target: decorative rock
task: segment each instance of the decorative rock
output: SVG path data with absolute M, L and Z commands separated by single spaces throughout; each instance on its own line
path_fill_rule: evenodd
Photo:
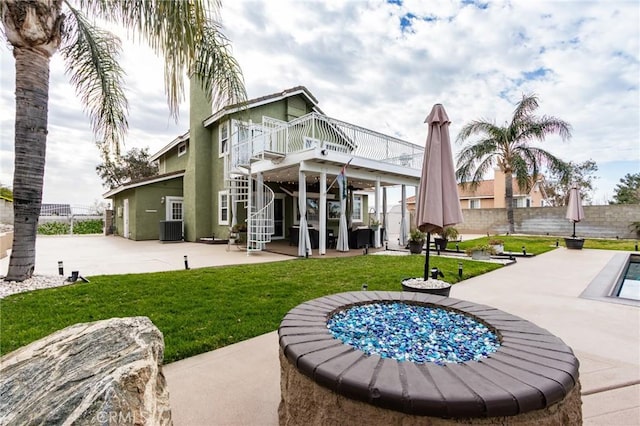
M 114 425 L 172 425 L 168 391 L 161 367 L 164 347 L 162 334 L 147 317 L 128 318 L 118 318 L 70 326 L 8 354 L 0 359 L 0 424 L 66 424 L 83 425 L 87 424 Z

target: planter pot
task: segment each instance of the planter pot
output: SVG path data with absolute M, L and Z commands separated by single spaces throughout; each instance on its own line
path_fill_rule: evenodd
M 471 252 L 471 255 L 472 259 L 477 260 L 490 260 L 490 255 L 487 251 L 481 250 L 475 250 Z
M 437 250 L 442 251 L 446 250 L 447 245 L 448 241 L 447 239 L 439 238 L 434 238 L 434 243 Z
M 496 254 L 502 254 L 504 251 L 504 245 L 502 244 L 494 244 L 496 245 L 492 245 L 493 249 L 494 249 Z
M 437 288 L 424 288 L 416 286 L 411 285 L 410 283 L 406 283 L 406 280 L 403 280 L 401 283 L 403 291 L 412 292 L 425 293 L 448 297 L 450 293 L 451 285 L 442 281 L 437 280 L 433 280 L 444 285 L 443 287 Z
M 584 240 L 585 239 L 579 238 L 565 238 L 565 244 L 567 249 L 575 249 L 579 250 L 583 248 Z
M 415 254 L 421 254 L 422 252 L 423 244 L 425 243 L 409 241 L 409 247 L 410 253 Z

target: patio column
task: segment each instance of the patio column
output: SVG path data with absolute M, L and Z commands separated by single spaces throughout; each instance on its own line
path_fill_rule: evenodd
M 380 197 L 381 191 L 380 178 L 377 176 L 375 186 L 375 219 L 380 225 Z M 381 229 L 379 225 L 374 232 L 374 248 L 381 248 L 380 239 L 380 235 Z
M 327 223 L 327 203 L 326 172 L 322 171 L 320 174 L 319 187 L 320 198 L 319 199 L 319 255 L 326 255 L 326 245 Z
M 386 186 L 382 188 L 382 220 L 381 224 L 382 230 L 381 229 L 382 235 L 382 241 L 388 241 L 388 217 L 387 213 L 388 209 L 387 200 L 387 188 Z

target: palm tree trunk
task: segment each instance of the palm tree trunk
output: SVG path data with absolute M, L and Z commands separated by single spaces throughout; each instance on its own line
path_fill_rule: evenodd
M 509 234 L 513 234 L 515 232 L 514 223 L 513 200 L 513 186 L 512 171 L 505 171 L 505 200 L 507 215 L 508 226 L 508 230 Z
M 37 226 L 41 208 L 45 162 L 48 113 L 49 71 L 49 55 L 43 52 L 35 49 L 14 47 L 14 55 L 16 63 L 16 99 L 14 175 L 13 184 L 14 206 L 14 236 L 8 271 L 5 281 L 22 281 L 31 277 L 35 266 L 35 245 Z

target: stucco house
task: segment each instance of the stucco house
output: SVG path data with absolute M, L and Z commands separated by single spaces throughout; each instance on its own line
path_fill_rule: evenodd
M 458 183 L 458 194 L 462 209 L 477 209 L 506 208 L 505 195 L 505 174 L 498 169 L 494 169 L 494 179 L 483 180 L 479 182 L 477 187 L 473 189 L 468 185 L 465 187 Z M 513 177 L 513 193 L 514 207 L 520 208 L 545 206 L 546 197 L 542 178 L 535 181 L 529 190 L 520 187 L 516 179 Z M 415 211 L 415 196 L 407 197 L 407 209 L 411 212 Z
M 424 147 L 326 116 L 319 107 L 317 99 L 303 85 L 213 111 L 199 85 L 192 81 L 190 91 L 190 130 L 175 139 L 150 157 L 159 164 L 160 175 L 140 181 L 132 182 L 105 193 L 104 197 L 111 200 L 115 212 L 114 234 L 136 240 L 177 240 L 198 241 L 204 238 L 227 238 L 233 224 L 245 224 L 247 228 L 247 251 L 262 250 L 271 240 L 288 238 L 297 244 L 301 209 L 310 229 L 302 228 L 311 235 L 311 248 L 307 242 L 299 250 L 300 255 L 309 254 L 315 249 L 325 254 L 329 238 L 338 234 L 338 185 L 333 183 L 346 163 L 351 227 L 365 226 L 381 220 L 386 187 L 418 186 Z M 381 246 L 380 229 L 372 228 L 372 245 Z M 307 202 L 298 203 L 302 196 Z

